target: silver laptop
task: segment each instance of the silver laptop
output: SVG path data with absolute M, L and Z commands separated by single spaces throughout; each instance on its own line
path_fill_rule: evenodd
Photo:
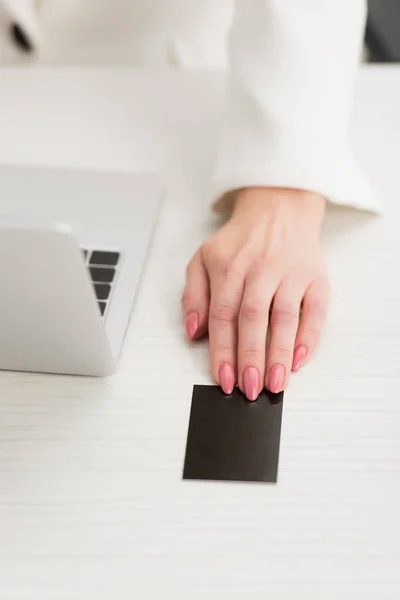
M 115 371 L 159 211 L 162 194 L 160 182 L 156 176 L 29 167 L 6 167 L 0 167 L 0 332 L 0 369 L 78 375 L 107 376 Z

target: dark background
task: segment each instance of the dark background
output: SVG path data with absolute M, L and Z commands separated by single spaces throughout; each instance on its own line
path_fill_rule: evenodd
M 369 12 L 367 25 L 365 42 L 367 47 L 369 56 L 368 58 L 369 62 L 400 62 L 400 0 L 368 0 L 368 6 Z

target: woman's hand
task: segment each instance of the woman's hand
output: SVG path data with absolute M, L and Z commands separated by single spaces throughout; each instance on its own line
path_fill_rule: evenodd
M 319 195 L 298 190 L 263 188 L 248 188 L 238 193 L 233 213 L 228 222 L 199 249 L 188 265 L 186 287 L 183 294 L 182 303 L 188 338 L 195 340 L 209 332 L 211 369 L 214 380 L 220 384 L 225 393 L 230 394 L 236 382 L 249 400 L 255 400 L 264 386 L 274 393 L 282 391 L 287 385 L 290 371 L 299 369 L 313 352 L 318 342 L 328 303 L 328 285 L 325 267 L 320 245 L 320 231 L 325 209 L 325 199 Z M 270 324 L 270 341 L 267 355 L 267 331 Z

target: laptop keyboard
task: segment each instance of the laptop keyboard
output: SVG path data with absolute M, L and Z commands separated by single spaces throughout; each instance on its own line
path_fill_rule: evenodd
M 116 272 L 118 267 L 120 257 L 120 253 L 115 251 L 90 250 L 83 249 L 82 251 L 94 288 L 100 311 L 102 317 L 106 314 L 116 276 Z

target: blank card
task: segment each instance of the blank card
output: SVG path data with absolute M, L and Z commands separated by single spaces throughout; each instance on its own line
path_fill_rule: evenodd
M 255 402 L 249 402 L 237 387 L 230 396 L 225 395 L 219 386 L 194 385 L 183 475 L 183 479 L 210 480 L 221 480 L 277 483 L 283 399 L 283 393 L 273 394 L 264 390 Z

